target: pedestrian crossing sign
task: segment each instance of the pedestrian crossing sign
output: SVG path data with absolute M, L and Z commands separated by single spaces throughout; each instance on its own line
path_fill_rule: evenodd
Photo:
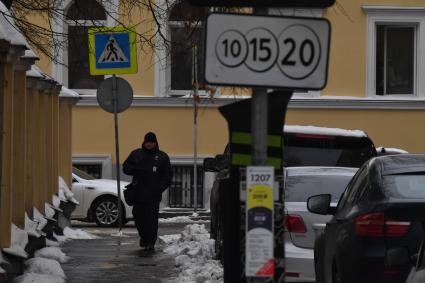
M 137 73 L 137 60 L 136 39 L 136 35 L 133 29 L 122 27 L 115 27 L 113 28 L 91 28 L 88 30 L 89 44 L 89 52 L 90 74 L 93 75 L 128 74 L 132 74 Z

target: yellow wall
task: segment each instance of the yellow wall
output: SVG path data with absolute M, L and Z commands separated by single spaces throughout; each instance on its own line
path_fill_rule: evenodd
M 367 15 L 362 11 L 362 6 L 367 5 L 372 6 L 376 5 L 387 6 L 404 6 L 423 7 L 425 4 L 425 0 L 375 0 L 371 1 L 337 0 L 335 5 L 325 11 L 324 15 L 331 23 L 331 43 L 329 61 L 328 82 L 326 88 L 322 91 L 322 95 L 352 96 L 361 97 L 365 97 L 366 69 L 366 37 Z
M 287 114 L 286 124 L 297 125 L 309 125 L 364 130 L 372 139 L 377 147 L 380 146 L 401 148 L 413 153 L 425 153 L 425 124 L 420 122 L 423 118 L 423 110 L 364 110 L 290 109 Z M 119 115 L 120 135 L 120 153 L 122 162 L 132 149 L 139 147 L 146 131 L 153 131 L 157 133 L 160 147 L 172 156 L 190 156 L 193 150 L 192 110 L 185 108 L 144 108 L 133 108 Z M 114 158 L 114 145 L 113 116 L 98 108 L 90 107 L 75 107 L 73 111 L 73 154 L 109 154 Z M 222 152 L 227 141 L 228 134 L 225 120 L 221 116 L 216 107 L 200 111 L 199 124 L 199 144 L 198 149 L 199 155 L 210 156 Z
M 144 136 L 147 131 L 154 131 L 157 135 L 160 148 L 171 155 L 178 156 L 190 156 L 193 152 L 193 111 L 189 108 L 141 108 L 135 107 L 119 114 L 120 146 L 120 156 L 123 161 L 133 149 L 140 147 Z M 113 115 L 95 107 L 74 107 L 73 112 L 73 154 L 111 154 L 115 161 L 114 129 Z M 216 108 L 200 109 L 198 123 L 198 135 L 199 139 L 198 148 L 199 155 L 212 155 L 216 153 L 222 153 L 227 142 L 227 125 L 224 119 L 219 114 Z

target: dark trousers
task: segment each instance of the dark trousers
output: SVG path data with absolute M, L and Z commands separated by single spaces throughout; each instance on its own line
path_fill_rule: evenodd
M 159 203 L 155 202 L 153 203 L 136 203 L 133 207 L 132 211 L 134 219 L 140 238 L 140 245 L 146 246 L 149 245 L 155 245 L 157 238 L 158 226 Z

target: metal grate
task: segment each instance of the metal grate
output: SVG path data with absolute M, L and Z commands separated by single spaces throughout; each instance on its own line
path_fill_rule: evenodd
M 173 173 L 173 177 L 171 186 L 169 190 L 169 207 L 176 208 L 194 208 L 194 190 L 193 188 L 194 170 L 193 166 L 178 166 L 172 166 Z M 204 178 L 202 166 L 198 166 L 197 169 L 198 173 L 197 180 L 197 208 L 203 208 L 203 188 Z

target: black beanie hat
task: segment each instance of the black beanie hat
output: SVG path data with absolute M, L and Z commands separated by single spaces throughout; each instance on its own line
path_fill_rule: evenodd
M 144 142 L 153 142 L 157 143 L 157 139 L 155 134 L 153 132 L 149 132 L 145 135 L 144 140 Z

